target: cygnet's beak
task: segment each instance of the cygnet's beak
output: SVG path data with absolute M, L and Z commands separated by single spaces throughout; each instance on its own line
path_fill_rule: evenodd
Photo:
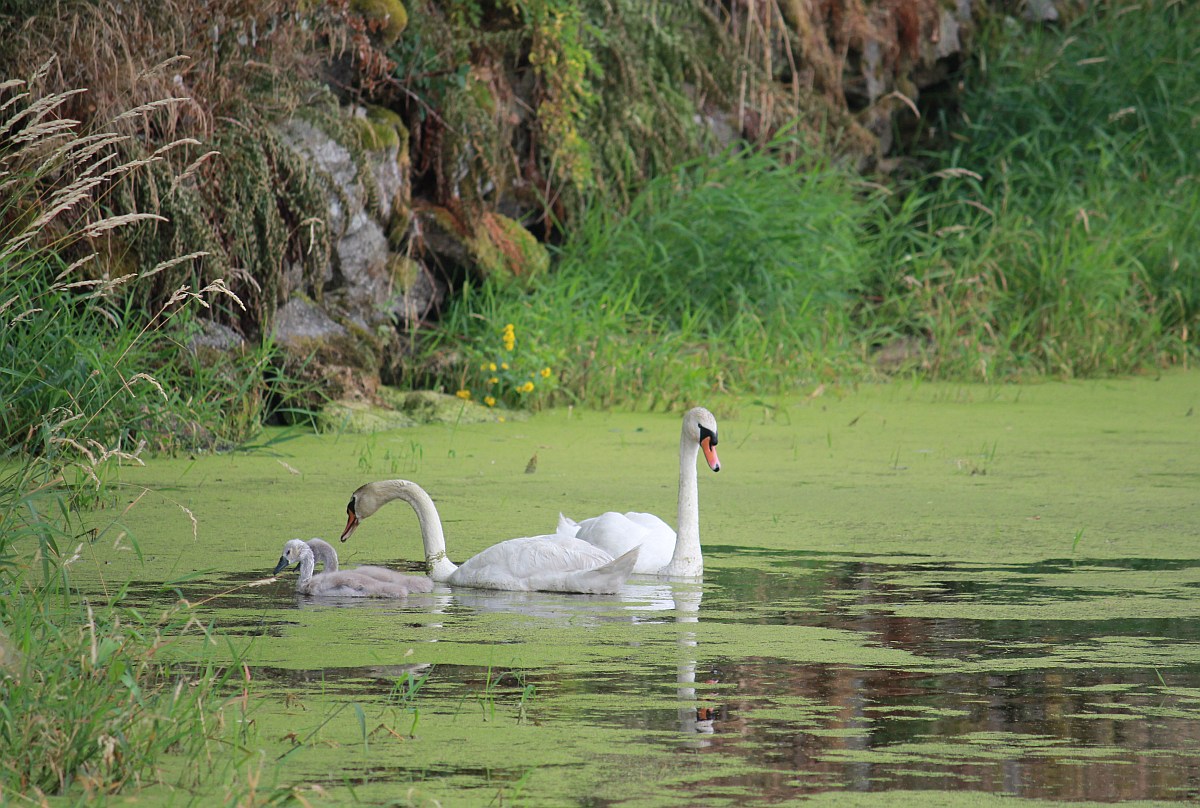
M 274 569 L 272 574 L 277 575 L 291 564 L 290 560 L 285 556 L 281 556 L 281 557 L 277 565 Z

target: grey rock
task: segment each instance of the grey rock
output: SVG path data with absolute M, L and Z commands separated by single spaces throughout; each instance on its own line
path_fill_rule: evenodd
M 315 340 L 327 340 L 333 338 L 345 338 L 348 334 L 347 329 L 335 321 L 320 307 L 308 300 L 298 297 L 293 297 L 277 310 L 272 332 L 275 340 L 284 346 L 295 346 Z
M 199 320 L 198 324 L 201 330 L 188 340 L 188 348 L 194 354 L 201 354 L 207 352 L 225 353 L 243 350 L 245 346 L 245 341 L 242 336 L 231 328 L 209 320 Z
M 1059 12 L 1053 0 L 1025 0 L 1022 15 L 1027 21 L 1036 22 L 1055 22 L 1059 20 Z

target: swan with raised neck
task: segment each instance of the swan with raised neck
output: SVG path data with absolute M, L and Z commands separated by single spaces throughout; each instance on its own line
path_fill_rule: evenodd
M 678 534 L 664 521 L 653 514 L 636 512 L 619 513 L 611 511 L 577 523 L 560 513 L 558 532 L 563 535 L 575 536 L 616 555 L 636 547 L 641 551 L 634 573 L 674 577 L 700 577 L 703 573 L 703 559 L 700 541 L 697 461 L 701 451 L 711 471 L 720 472 L 720 464 L 716 449 L 718 439 L 716 418 L 704 407 L 694 407 L 683 415 L 679 451 L 679 478 L 677 516 Z

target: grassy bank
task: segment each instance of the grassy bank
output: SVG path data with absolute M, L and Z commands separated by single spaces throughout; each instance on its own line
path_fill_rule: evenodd
M 993 380 L 1120 374 L 1188 361 L 1195 351 L 1200 295 L 1200 165 L 1200 88 L 1192 68 L 1200 13 L 1193 5 L 1158 3 L 1128 14 L 1101 5 L 1062 30 L 1026 29 L 999 18 L 986 33 L 991 45 L 964 77 L 968 90 L 959 107 L 924 123 L 940 132 L 947 150 L 913 157 L 928 173 L 883 189 L 811 156 L 786 164 L 771 155 L 799 148 L 784 138 L 765 152 L 732 150 L 648 181 L 625 215 L 596 204 L 558 253 L 557 270 L 529 287 L 493 284 L 456 298 L 429 351 L 459 350 L 464 360 L 446 386 L 511 404 L 564 400 L 596 406 L 658 406 L 701 397 L 710 390 L 789 391 L 832 378 L 870 378 L 898 372 L 947 379 Z M 553 369 L 553 382 L 517 393 L 490 369 L 497 357 Z M 521 339 L 506 353 L 500 337 L 510 322 Z
M 138 463 L 142 451 L 242 439 L 259 425 L 260 413 L 244 401 L 255 401 L 260 355 L 208 367 L 187 349 L 189 306 L 209 306 L 216 296 L 234 299 L 221 282 L 179 287 L 161 310 L 148 314 L 129 309 L 113 291 L 145 276 L 112 277 L 98 259 L 107 235 L 157 213 L 113 214 L 106 204 L 115 187 L 186 141 L 151 154 L 140 154 L 135 132 L 168 104 L 132 110 L 97 131 L 86 131 L 62 112 L 68 94 L 40 94 L 35 81 L 5 83 L 0 152 L 0 408 L 0 682 L 0 803 L 58 795 L 89 804 L 126 788 L 164 782 L 184 789 L 230 764 L 230 751 L 245 747 L 244 721 L 225 717 L 247 707 L 237 696 L 242 674 L 236 650 L 217 640 L 181 599 L 151 614 L 125 607 L 121 589 L 96 602 L 83 601 L 72 587 L 71 566 L 94 535 L 78 528 L 78 511 L 110 504 L 116 495 L 110 480 L 117 463 Z M 169 662 L 170 649 L 184 638 L 199 633 L 213 641 L 198 662 L 184 666 Z M 170 756 L 175 762 L 167 775 L 162 762 Z M 189 254 L 170 265 L 198 259 Z
M 480 400 L 499 387 L 498 399 L 512 406 L 560 397 L 594 406 L 665 406 L 698 397 L 715 388 L 778 388 L 784 375 L 810 378 L 827 368 L 835 373 L 852 372 L 853 308 L 872 260 L 871 245 L 860 238 L 872 216 L 881 216 L 885 198 L 857 179 L 814 156 L 786 165 L 767 153 L 738 148 L 719 159 L 694 161 L 647 183 L 627 214 L 596 204 L 560 252 L 556 270 L 528 289 L 498 284 L 463 292 L 438 333 L 443 343 L 468 352 L 464 374 L 451 383 Z M 519 363 L 528 357 L 527 366 L 551 368 L 550 386 L 530 376 L 534 388 L 523 395 L 491 382 L 495 362 Z M 517 338 L 513 351 L 502 351 L 503 327 L 512 322 Z
M 930 156 L 940 170 L 904 191 L 905 199 L 874 283 L 878 292 L 868 320 L 934 340 L 936 373 L 950 377 L 1009 378 L 1111 374 L 1185 361 L 1196 346 L 1196 321 L 1200 306 L 1200 268 L 1197 247 L 1200 200 L 1200 86 L 1191 67 L 1197 51 L 1189 32 L 1200 22 L 1195 6 L 1164 2 L 1130 6 L 1099 4 L 1064 32 L 1038 28 L 1012 30 L 1011 20 L 997 20 L 988 35 L 994 44 L 966 75 L 967 92 L 957 113 L 929 123 L 947 132 L 948 150 Z

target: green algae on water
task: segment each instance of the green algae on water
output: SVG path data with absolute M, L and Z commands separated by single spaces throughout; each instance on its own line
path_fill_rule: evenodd
M 103 597 L 132 579 L 126 598 L 149 605 L 181 595 L 247 655 L 260 782 L 335 801 L 566 804 L 594 801 L 626 805 L 757 804 L 811 800 L 816 804 L 987 804 L 991 797 L 1076 801 L 1175 800 L 1191 794 L 1200 727 L 1200 497 L 1199 383 L 1193 372 L 1152 379 L 988 387 L 899 383 L 758 404 L 731 398 L 706 403 L 720 420 L 722 472 L 699 471 L 705 580 L 687 585 L 639 578 L 614 597 L 448 590 L 391 602 L 323 602 L 297 596 L 287 575 L 263 586 L 286 538 L 339 535 L 349 494 L 365 481 L 406 476 L 428 488 L 441 512 L 451 559 L 460 560 L 503 538 L 552 532 L 560 512 L 579 519 L 608 509 L 652 511 L 675 521 L 678 416 L 558 410 L 504 423 L 437 423 L 368 435 L 279 433 L 250 451 L 196 458 L 166 458 L 120 471 L 130 508 L 90 514 L 96 536 L 70 570 L 84 592 Z M 415 516 L 392 505 L 338 548 L 344 564 L 385 563 L 413 572 L 424 557 Z M 423 684 L 408 701 L 395 695 L 418 678 Z

